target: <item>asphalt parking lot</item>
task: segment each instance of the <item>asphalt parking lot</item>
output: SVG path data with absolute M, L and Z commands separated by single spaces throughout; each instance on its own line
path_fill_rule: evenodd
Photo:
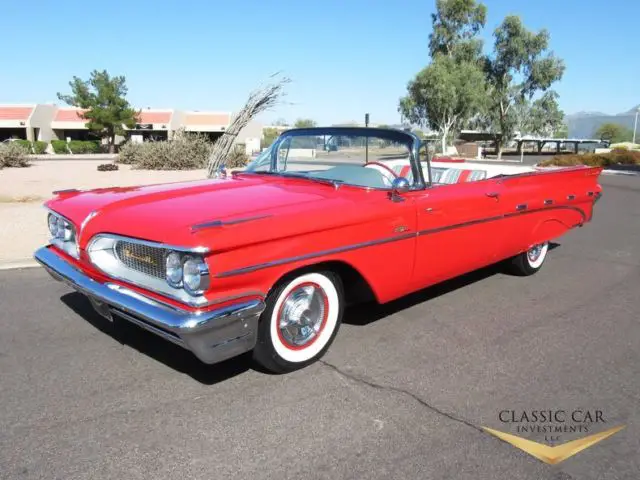
M 302 371 L 279 377 L 252 370 L 246 357 L 213 366 L 204 366 L 188 353 L 126 323 L 111 326 L 91 311 L 88 300 L 49 278 L 41 268 L 0 272 L 0 479 L 46 479 L 323 478 L 616 479 L 640 477 L 640 177 L 601 176 L 604 192 L 592 223 L 561 238 L 537 276 L 513 278 L 492 267 L 425 290 L 385 306 L 369 305 L 348 311 L 340 335 L 323 361 Z M 548 465 L 481 430 L 485 426 L 517 433 L 498 419 L 499 410 L 574 409 L 602 411 L 606 423 L 592 426 L 589 434 L 624 424 L 626 429 L 557 465 Z M 562 443 L 580 437 L 585 433 L 562 436 Z M 544 443 L 544 435 L 531 435 L 531 439 Z

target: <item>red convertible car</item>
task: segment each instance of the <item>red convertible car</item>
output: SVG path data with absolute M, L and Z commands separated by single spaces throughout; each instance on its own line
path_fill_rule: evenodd
M 516 274 L 531 275 L 540 269 L 548 253 L 548 242 L 589 221 L 602 190 L 597 181 L 601 168 L 573 167 L 545 171 L 527 167 L 421 160 L 420 140 L 410 133 L 391 129 L 359 128 L 290 129 L 243 171 L 217 179 L 139 187 L 60 191 L 46 204 L 51 243 L 35 252 L 35 258 L 57 279 L 86 295 L 99 313 L 110 320 L 116 315 L 193 352 L 201 361 L 212 364 L 251 350 L 260 365 L 275 372 L 288 372 L 314 362 L 326 352 L 338 331 L 346 304 L 370 298 L 382 303 L 501 260 Z

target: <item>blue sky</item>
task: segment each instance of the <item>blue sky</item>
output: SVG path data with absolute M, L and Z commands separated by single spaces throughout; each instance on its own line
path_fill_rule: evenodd
M 264 115 L 265 122 L 280 117 L 292 121 L 299 117 L 312 118 L 322 124 L 359 120 L 368 111 L 374 123 L 397 123 L 397 99 L 404 93 L 407 81 L 428 62 L 427 46 L 435 0 L 233 0 L 133 1 L 113 0 L 106 3 L 69 0 L 58 2 L 34 0 L 27 2 L 5 2 L 2 8 L 0 40 L 5 47 L 0 83 L 0 103 L 56 102 L 56 92 L 69 90 L 67 84 L 74 74 L 85 79 L 92 69 L 107 69 L 110 73 L 126 75 L 131 103 L 140 107 L 233 111 L 241 106 L 248 92 L 276 71 L 282 71 L 293 80 L 288 90 L 287 103 Z M 484 35 L 489 42 L 493 31 L 506 14 L 519 14 L 530 29 L 547 28 L 551 34 L 551 47 L 566 63 L 567 69 L 562 81 L 555 86 L 566 114 L 584 110 L 619 114 L 640 102 L 640 0 L 487 0 L 488 20 Z

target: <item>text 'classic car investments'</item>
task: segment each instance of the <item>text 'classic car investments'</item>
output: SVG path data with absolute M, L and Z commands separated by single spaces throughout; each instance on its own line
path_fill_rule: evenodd
M 57 192 L 56 197 L 46 203 L 51 242 L 34 256 L 55 277 L 88 296 L 97 311 L 108 319 L 118 316 L 193 352 L 201 361 L 211 364 L 251 350 L 256 361 L 272 371 L 285 372 L 305 366 L 323 356 L 339 329 L 345 304 L 367 299 L 386 302 L 452 277 L 504 260 L 515 274 L 530 275 L 540 269 L 547 255 L 549 241 L 590 220 L 601 189 L 597 182 L 600 168 L 575 167 L 546 171 L 525 167 L 420 161 L 420 140 L 409 133 L 391 129 L 337 128 L 290 129 L 250 164 L 246 171 L 221 179 L 139 187 Z

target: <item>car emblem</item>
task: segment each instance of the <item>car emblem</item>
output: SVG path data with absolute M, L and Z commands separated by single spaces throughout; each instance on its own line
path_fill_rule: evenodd
M 139 261 L 140 262 L 145 263 L 149 265 L 156 266 L 157 264 L 156 262 L 151 256 L 147 255 L 137 255 L 130 250 L 126 248 L 124 249 L 123 250 L 123 255 L 127 258 Z

